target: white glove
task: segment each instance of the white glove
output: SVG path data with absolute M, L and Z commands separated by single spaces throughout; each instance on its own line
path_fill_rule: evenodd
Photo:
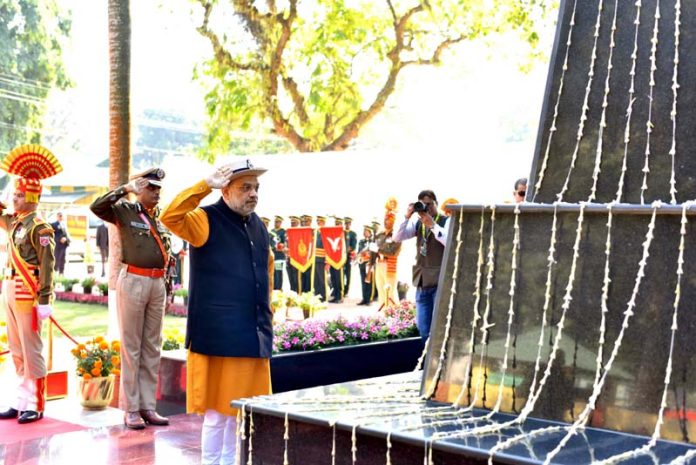
M 227 164 L 229 165 L 224 165 L 215 170 L 215 172 L 206 178 L 206 182 L 209 187 L 213 189 L 220 189 L 225 187 L 229 183 L 229 179 L 233 172 L 231 165 Z
M 39 304 L 37 308 L 37 311 L 39 319 L 43 320 L 51 316 L 52 314 L 52 306 L 49 304 L 43 305 Z
M 375 252 L 375 253 L 379 251 L 379 248 L 377 244 L 373 242 L 369 244 L 368 249 L 371 252 Z

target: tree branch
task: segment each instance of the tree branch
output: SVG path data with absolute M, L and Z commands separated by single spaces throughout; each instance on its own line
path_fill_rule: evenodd
M 286 46 L 292 34 L 292 24 L 297 16 L 297 0 L 290 0 L 290 11 L 288 16 L 285 20 L 281 14 L 275 16 L 281 26 L 281 34 L 271 54 L 267 80 L 267 95 L 266 100 L 273 125 L 278 134 L 288 139 L 290 143 L 300 151 L 309 151 L 312 143 L 298 133 L 286 117 L 284 117 L 278 105 L 278 81 L 281 77 L 284 86 L 289 92 L 299 118 L 309 120 L 304 105 L 304 99 L 300 94 L 295 83 L 291 78 L 282 76 L 282 57 Z
M 305 108 L 305 98 L 300 92 L 296 82 L 290 77 L 281 72 L 283 86 L 290 96 L 293 102 L 295 111 L 302 124 L 308 124 L 309 118 Z
M 427 59 L 411 60 L 403 62 L 403 66 L 412 65 L 430 65 L 437 64 L 441 62 L 441 56 L 444 51 L 451 46 L 462 41 L 466 40 L 466 36 L 460 36 L 453 39 L 447 39 L 441 42 L 436 48 L 433 53 L 431 57 Z
M 234 60 L 229 52 L 224 48 L 217 35 L 209 27 L 209 20 L 212 9 L 212 3 L 205 0 L 199 0 L 199 2 L 204 9 L 204 16 L 203 23 L 196 29 L 201 35 L 209 39 L 213 48 L 214 55 L 218 63 L 235 70 L 248 71 L 260 71 L 264 68 L 254 63 L 241 63 Z

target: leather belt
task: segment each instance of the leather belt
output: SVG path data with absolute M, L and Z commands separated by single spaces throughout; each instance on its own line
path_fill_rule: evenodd
M 142 268 L 132 265 L 127 265 L 125 270 L 129 273 L 136 274 L 142 276 L 153 278 L 161 278 L 165 276 L 165 269 L 153 268 Z

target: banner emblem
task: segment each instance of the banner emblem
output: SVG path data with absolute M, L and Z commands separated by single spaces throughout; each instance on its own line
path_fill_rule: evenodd
M 320 232 L 324 246 L 324 248 L 326 255 L 326 262 L 335 269 L 341 269 L 344 265 L 346 261 L 345 232 L 342 226 L 335 226 L 331 227 L 324 227 L 320 228 Z
M 301 272 L 307 271 L 314 263 L 315 247 L 314 230 L 309 227 L 297 227 L 286 229 L 287 241 L 287 254 L 290 259 L 291 265 Z

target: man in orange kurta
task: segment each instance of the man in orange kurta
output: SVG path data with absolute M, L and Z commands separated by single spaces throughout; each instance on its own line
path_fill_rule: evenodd
M 208 178 L 181 192 L 161 214 L 160 219 L 173 233 L 190 243 L 191 269 L 189 279 L 189 308 L 187 327 L 187 411 L 205 415 L 202 433 L 202 463 L 235 463 L 235 411 L 230 404 L 232 400 L 271 393 L 270 362 L 272 339 L 270 296 L 273 284 L 273 260 L 268 233 L 254 210 L 258 201 L 259 176 L 267 170 L 254 167 L 247 159 L 218 169 Z M 214 189 L 221 189 L 222 198 L 214 204 L 199 208 L 200 202 Z

